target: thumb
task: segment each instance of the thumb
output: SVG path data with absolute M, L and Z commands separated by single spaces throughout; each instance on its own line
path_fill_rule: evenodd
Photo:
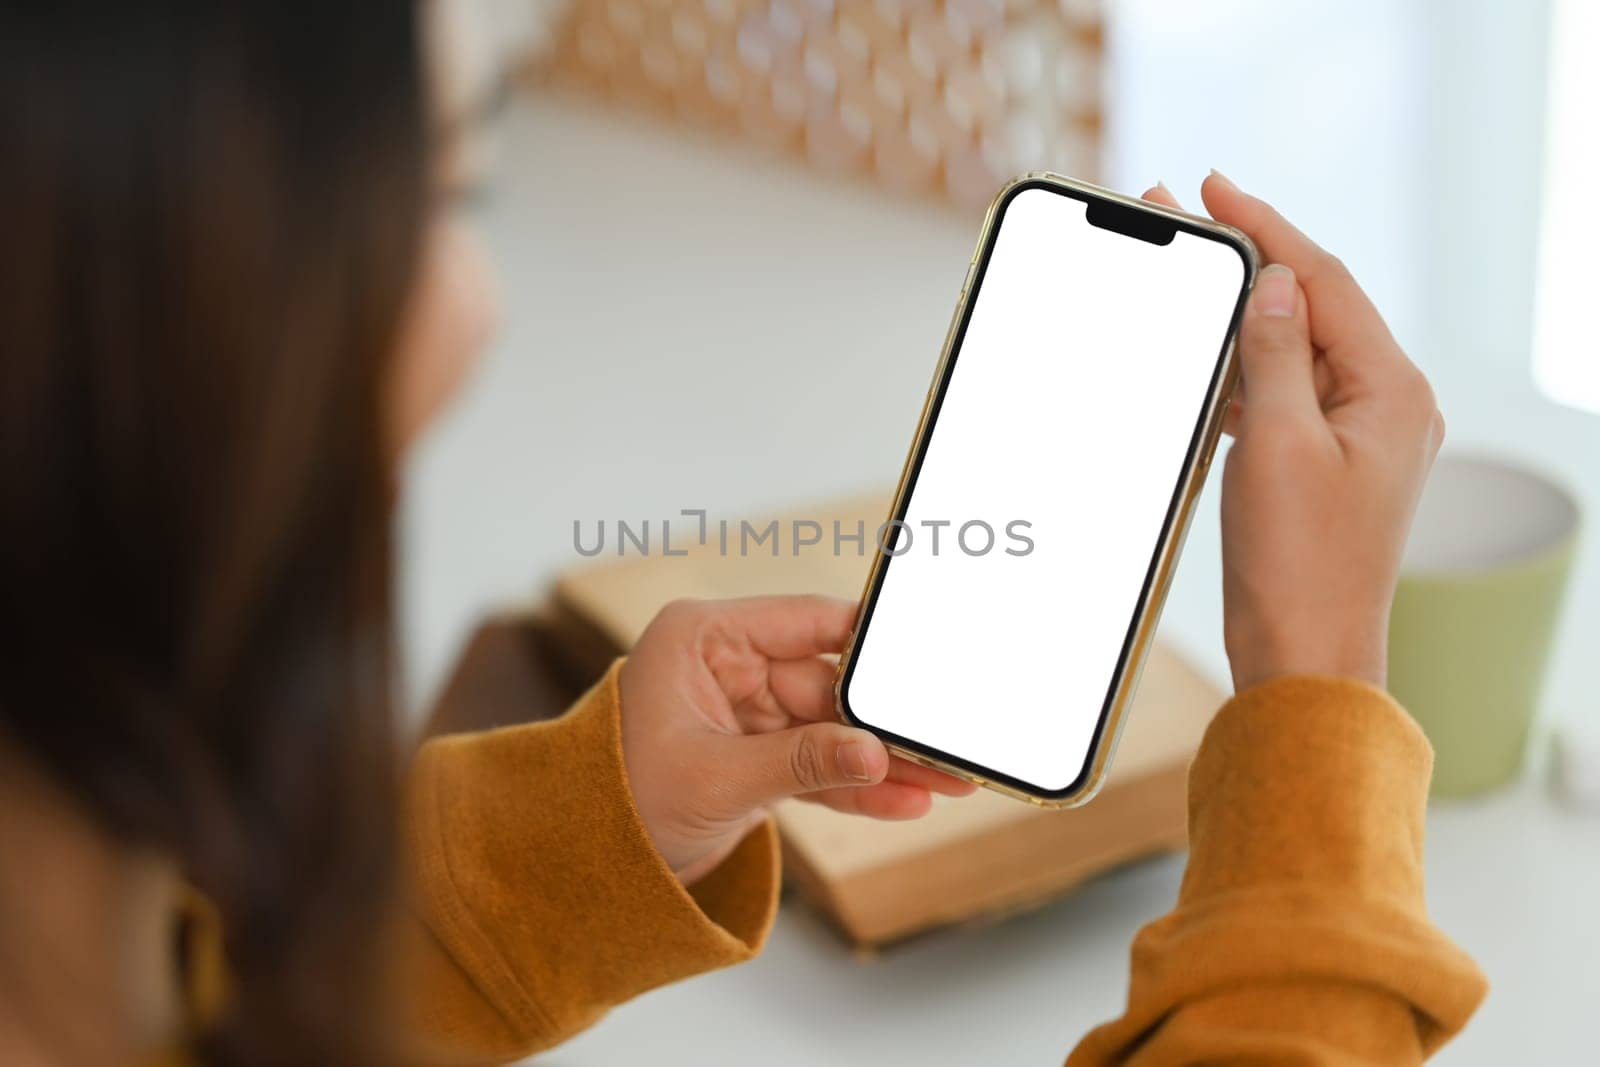
M 1244 315 L 1239 334 L 1239 354 L 1245 399 L 1243 417 L 1244 426 L 1266 415 L 1320 415 L 1313 370 L 1313 358 L 1305 298 L 1292 270 L 1281 264 L 1271 264 L 1260 272 Z
M 754 807 L 795 795 L 839 787 L 860 787 L 883 781 L 889 769 L 889 753 L 880 740 L 869 732 L 827 721 L 730 739 L 729 755 L 735 766 L 730 789 L 739 803 Z

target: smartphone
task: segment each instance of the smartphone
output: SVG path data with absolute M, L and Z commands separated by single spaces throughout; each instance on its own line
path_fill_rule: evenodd
M 853 633 L 840 661 L 835 693 L 844 719 L 877 734 L 898 754 L 1037 804 L 1062 807 L 1085 803 L 1103 783 L 1237 379 L 1233 339 L 1259 263 L 1251 241 L 1235 229 L 1057 175 L 1036 172 L 1003 187 L 989 209 L 868 579 Z

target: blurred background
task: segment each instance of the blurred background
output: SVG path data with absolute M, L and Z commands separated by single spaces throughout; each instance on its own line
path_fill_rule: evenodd
M 1600 231 L 1586 194 L 1600 167 L 1597 5 L 1580 0 L 1212 0 L 463 0 L 475 15 L 483 81 L 511 78 L 482 224 L 502 272 L 507 317 L 498 343 L 464 398 L 413 459 L 402 530 L 406 692 L 418 710 L 431 701 L 474 623 L 487 612 L 538 592 L 577 563 L 572 523 L 675 515 L 686 507 L 737 517 L 893 486 L 989 196 L 1013 172 L 1047 167 L 1133 193 L 1163 179 L 1189 207 L 1212 166 L 1272 202 L 1350 266 L 1434 384 L 1449 427 L 1447 452 L 1509 466 L 1591 517 L 1600 503 L 1600 346 L 1585 315 L 1600 274 L 1591 255 Z M 758 963 L 647 996 L 549 1059 L 557 1063 L 615 1063 L 648 1049 L 655 1062 L 1055 1062 L 1088 1027 L 1120 1009 L 1133 930 L 1171 904 L 1182 860 L 1173 856 L 1112 872 L 1046 908 L 1004 923 L 931 934 L 861 964 L 816 918 L 790 908 Z M 1511 742 L 1515 780 L 1434 802 L 1429 829 L 1430 902 L 1436 918 L 1490 973 L 1491 1000 L 1439 1063 L 1570 1062 L 1600 995 L 1600 817 L 1593 809 L 1600 715 L 1600 568 L 1590 531 L 1522 530 L 1486 568 L 1559 558 L 1553 585 L 1526 609 L 1553 635 L 1529 651 L 1531 743 Z M 1216 485 L 1197 516 L 1162 625 L 1162 637 L 1219 684 L 1228 678 L 1221 640 Z M 1471 534 L 1533 504 L 1484 508 L 1470 484 L 1443 526 Z M 1511 639 L 1512 609 L 1490 599 L 1477 640 Z M 1459 663 L 1413 671 L 1422 706 L 1430 679 Z

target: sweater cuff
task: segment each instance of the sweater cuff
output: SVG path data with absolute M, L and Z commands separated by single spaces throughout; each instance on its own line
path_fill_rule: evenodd
M 1275 679 L 1242 692 L 1220 710 L 1209 728 L 1189 774 L 1190 855 L 1176 912 L 1144 929 L 1134 945 L 1134 966 L 1145 995 L 1130 999 L 1130 1016 L 1221 989 L 1326 977 L 1386 991 L 1413 1006 L 1422 1048 L 1431 1052 L 1462 1027 L 1486 994 L 1485 979 L 1469 957 L 1440 934 L 1426 918 L 1422 858 L 1425 811 L 1433 751 L 1419 727 L 1387 693 L 1354 679 L 1306 676 Z M 1203 972 L 1191 966 L 1199 958 L 1210 962 Z
M 633 803 L 623 760 L 619 713 L 618 662 L 562 719 L 431 740 L 418 753 L 412 784 L 409 829 L 425 920 L 447 951 L 510 1026 L 534 1044 L 588 1026 L 609 1008 L 652 988 L 704 971 L 748 960 L 761 949 L 775 914 L 779 879 L 777 838 L 769 821 L 750 834 L 721 865 L 688 891 L 655 849 Z
M 1299 883 L 1333 889 L 1420 913 L 1423 908 L 1422 856 L 1425 809 L 1433 751 L 1418 726 L 1390 696 L 1373 686 L 1348 678 L 1301 676 L 1275 679 L 1250 688 L 1225 704 L 1208 728 L 1189 774 L 1190 859 L 1180 894 L 1180 904 L 1255 885 L 1265 871 L 1276 884 Z

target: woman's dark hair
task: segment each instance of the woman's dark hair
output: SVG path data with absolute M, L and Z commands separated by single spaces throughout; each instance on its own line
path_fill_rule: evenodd
M 417 11 L 410 3 L 90 3 L 57 0 L 0 7 L 0 737 L 75 795 L 102 826 L 129 844 L 166 850 L 223 914 L 233 1006 L 199 1051 L 210 1063 L 348 1063 L 370 1058 L 379 933 L 391 868 L 395 782 L 391 704 L 391 496 L 380 399 L 417 254 L 427 183 L 426 107 Z

